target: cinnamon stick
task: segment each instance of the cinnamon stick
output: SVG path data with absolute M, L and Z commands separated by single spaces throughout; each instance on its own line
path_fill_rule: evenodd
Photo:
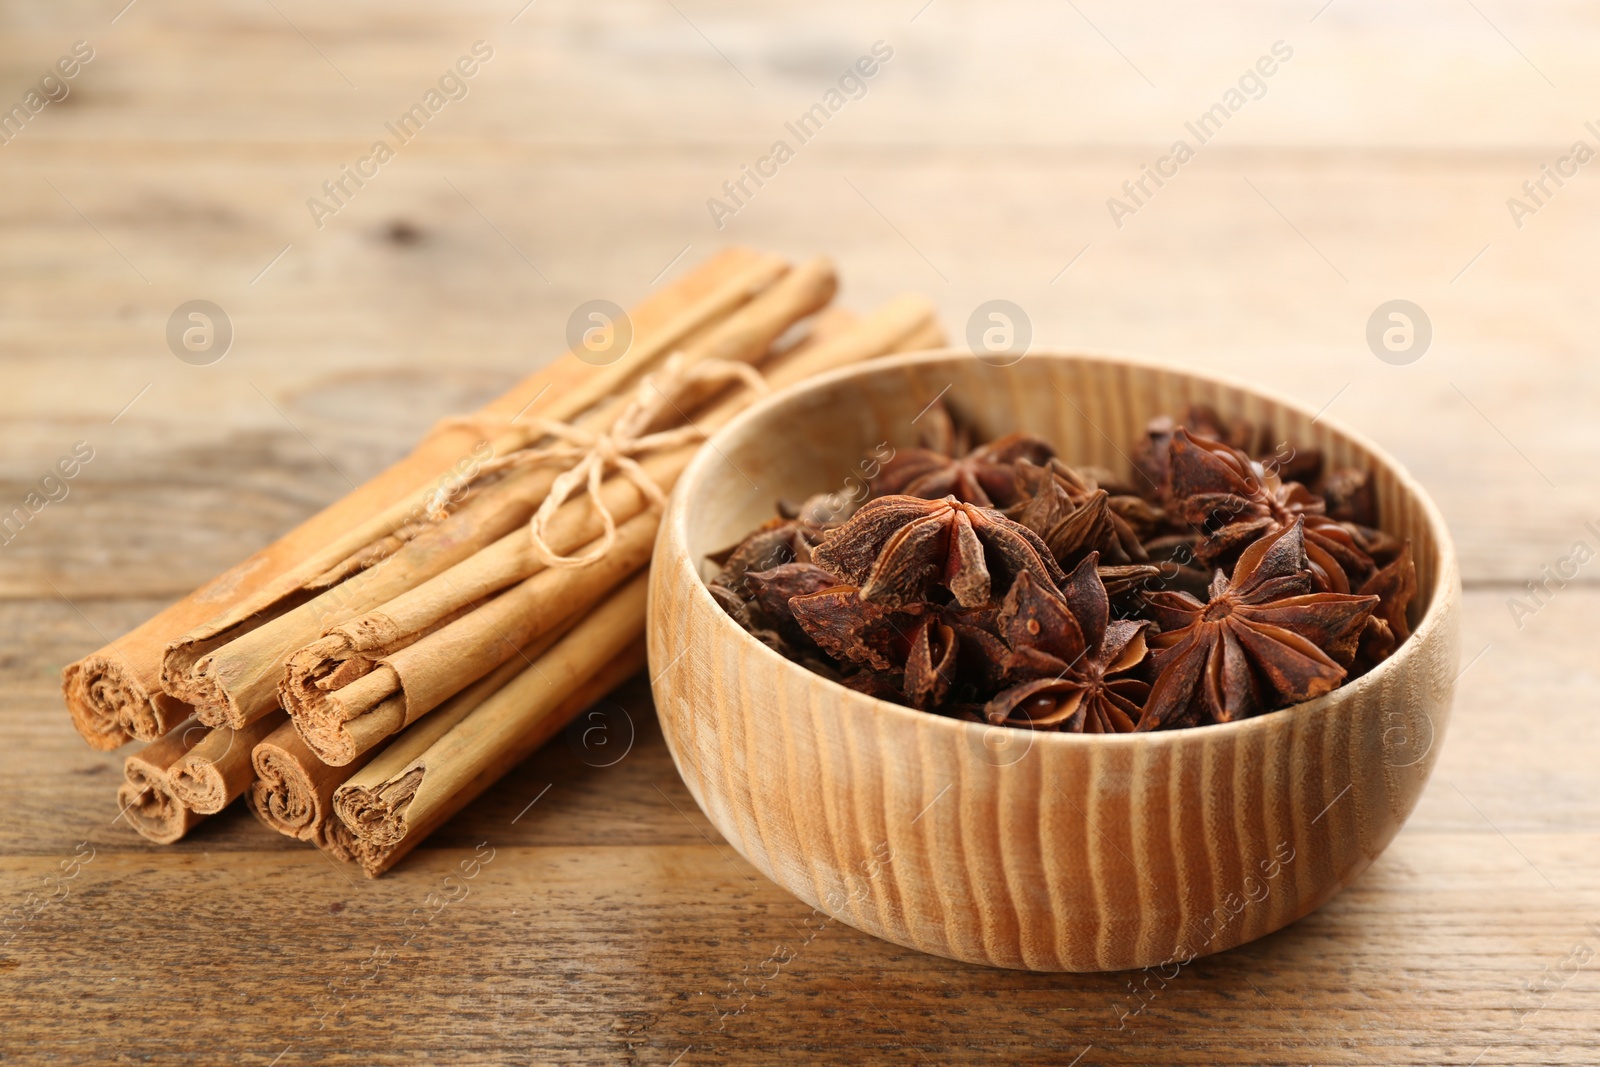
M 472 555 L 528 518 L 557 476 L 547 468 L 514 473 L 432 531 L 423 533 L 357 580 L 342 584 L 203 654 L 195 655 L 215 642 L 195 642 L 187 638 L 170 652 L 167 677 L 169 686 L 195 703 L 202 721 L 241 726 L 271 709 L 287 656 L 318 638 L 321 631 L 382 603 Z M 836 282 L 830 265 L 820 259 L 793 269 L 705 334 L 689 355 L 691 360 L 718 358 L 752 362 L 763 354 L 773 338 L 831 297 Z M 619 400 L 606 403 L 582 421 L 604 430 L 620 411 Z
M 415 758 L 397 766 L 398 757 L 378 759 L 344 785 L 335 795 L 335 808 L 342 820 L 360 837 L 375 844 L 394 845 L 404 838 L 414 826 L 427 821 L 477 776 L 513 765 L 565 723 L 554 720 L 554 713 L 578 686 L 590 679 L 639 639 L 644 615 L 647 581 L 643 575 L 629 582 L 522 673 L 489 698 Z
M 500 773 L 524 758 L 593 700 L 574 703 L 574 694 L 630 650 L 641 646 L 646 583 L 643 575 L 621 588 L 538 659 L 419 753 L 414 745 L 393 745 L 334 792 L 334 810 L 356 836 L 377 845 L 395 845 L 431 820 L 478 777 Z
M 336 628 L 290 657 L 280 696 L 310 747 L 327 762 L 341 764 L 412 722 L 507 657 L 513 647 L 538 633 L 541 625 L 560 616 L 569 602 L 593 603 L 648 554 L 660 518 L 642 492 L 628 479 L 614 478 L 602 484 L 601 499 L 632 535 L 599 564 L 567 570 L 545 571 L 521 529 L 369 613 Z M 772 373 L 779 385 L 804 377 L 813 368 L 881 354 L 890 346 L 926 327 L 932 310 L 921 298 L 902 298 L 826 340 L 797 351 Z M 599 517 L 588 501 L 576 500 L 558 510 L 551 528 L 557 551 L 566 552 L 579 534 L 599 537 Z M 645 469 L 661 488 L 670 488 L 698 446 L 694 444 L 646 461 Z M 753 398 L 742 394 L 725 401 L 704 419 L 708 429 L 721 425 Z M 516 581 L 521 584 L 475 611 L 464 611 L 468 603 Z M 419 641 L 410 636 L 454 612 L 464 612 L 455 621 Z M 404 639 L 405 649 L 391 651 Z
M 331 799 L 334 791 L 384 749 L 375 745 L 340 767 L 325 763 L 310 749 L 292 723 L 285 723 L 255 747 L 252 759 L 257 778 L 246 795 L 249 808 L 259 820 L 275 831 L 338 853 L 329 836 L 339 821 L 333 816 Z M 423 751 L 437 738 L 506 683 L 563 636 L 577 620 L 569 617 L 549 632 L 520 649 L 520 654 L 444 703 L 424 721 L 407 730 L 390 747 L 407 745 Z M 353 859 L 352 855 L 338 855 L 342 859 Z
M 157 844 L 171 844 L 182 838 L 203 816 L 187 808 L 173 796 L 169 774 L 171 767 L 206 736 L 207 731 L 192 718 L 170 731 L 163 737 L 126 757 L 124 764 L 125 781 L 119 788 L 117 796 L 121 816 L 138 833 Z
M 262 605 L 261 594 L 306 559 L 419 489 L 427 491 L 482 437 L 475 429 L 456 427 L 428 435 L 411 454 L 339 501 L 126 634 L 63 670 L 63 695 L 76 728 L 91 746 L 107 751 L 133 738 L 149 741 L 165 734 L 190 713 L 188 707 L 162 686 L 162 667 L 168 646 L 198 628 L 197 640 L 204 640 L 243 622 L 278 600 L 282 593 L 270 594 Z M 658 352 L 745 301 L 784 268 L 778 257 L 737 248 L 726 250 L 645 300 L 631 312 L 637 347 L 655 337 Z M 595 368 L 569 354 L 529 377 L 481 411 L 483 417 L 504 422 L 531 405 L 535 409 L 595 377 Z
M 406 729 L 386 747 L 371 747 L 347 764 L 335 767 L 321 761 L 292 726 L 276 733 L 257 749 L 258 780 L 250 793 L 252 810 L 268 825 L 280 832 L 330 848 L 330 832 L 339 824 L 330 802 L 334 791 L 382 751 L 388 758 L 408 759 L 426 750 L 431 744 L 533 662 L 568 631 L 577 620 L 569 617 L 557 628 L 521 649 L 521 653 L 450 699 L 423 720 Z
M 178 802 L 196 813 L 206 815 L 218 813 L 247 790 L 254 776 L 251 754 L 254 747 L 275 729 L 287 723 L 287 715 L 277 710 L 240 730 L 224 727 L 209 730 L 203 739 L 172 765 L 168 773 L 171 791 Z
M 471 602 L 537 574 L 544 568 L 520 527 L 453 567 L 408 590 L 374 610 L 325 630 L 325 639 L 310 647 L 330 662 L 315 673 L 330 673 L 335 666 L 351 656 L 389 646 Z M 768 376 L 774 387 L 784 387 L 816 371 L 887 353 L 909 338 L 942 336 L 926 299 L 902 296 L 861 321 L 852 316 L 830 319 L 830 330 L 787 353 Z M 550 530 L 557 550 L 565 552 L 600 537 L 600 521 L 588 501 L 576 500 L 559 510 Z M 618 521 L 629 521 L 649 504 L 627 479 L 613 477 L 602 486 L 602 499 Z M 668 451 L 645 460 L 646 471 L 660 487 L 668 490 L 698 445 Z M 727 401 L 700 421 L 707 433 L 719 427 L 755 398 L 742 394 Z
M 331 815 L 331 798 L 335 789 L 364 765 L 375 751 L 359 757 L 346 766 L 334 767 L 319 760 L 299 735 L 292 723 L 284 722 L 253 748 L 251 762 L 256 777 L 246 794 L 248 807 L 266 826 L 282 834 L 319 845 L 325 844 L 326 827 Z
M 287 653 L 316 639 L 327 625 L 335 624 L 387 600 L 445 568 L 467 558 L 523 524 L 548 487 L 541 471 L 514 471 L 461 510 L 406 543 L 383 561 L 197 658 L 186 675 L 169 677 L 170 684 L 196 703 L 196 713 L 202 722 L 241 727 L 278 706 L 277 691 Z
M 349 764 L 337 768 L 321 762 L 295 731 L 279 730 L 268 742 L 289 751 L 267 763 L 257 761 L 259 780 L 251 790 L 252 810 L 274 829 L 312 842 L 339 860 L 359 863 L 371 877 L 382 873 L 435 827 L 421 826 L 397 846 L 378 846 L 356 837 L 340 819 L 327 817 L 330 795 L 372 759 L 380 754 L 386 765 L 399 768 L 417 758 L 487 699 L 528 667 L 519 656 L 504 663 L 407 728 L 384 748 L 371 748 Z M 642 642 L 570 696 L 557 716 L 569 719 L 644 665 Z M 855 326 L 859 317 L 843 309 L 831 308 L 818 315 L 809 333 L 790 350 L 798 354 Z M 476 788 L 464 790 L 443 807 L 434 825 L 455 813 L 495 779 L 485 776 Z M 554 631 L 521 651 L 528 660 L 536 659 L 576 622 L 570 616 Z M 526 550 L 527 538 L 512 534 L 503 540 Z M 353 637 L 366 630 L 350 626 L 339 629 Z M 394 633 L 406 628 L 388 615 Z M 457 581 L 467 580 L 460 572 L 450 572 Z M 400 610 L 393 604 L 385 606 L 385 613 Z
M 883 305 L 846 331 L 784 359 L 767 376 L 775 386 L 789 385 L 815 375 L 847 366 L 864 359 L 897 351 L 909 350 L 906 345 L 935 335 L 942 340 L 934 306 L 926 297 L 916 294 L 902 294 Z
M 501 683 L 493 674 L 408 729 L 335 792 L 334 806 L 340 817 L 330 824 L 325 848 L 330 854 L 359 863 L 370 877 L 379 874 L 498 777 L 513 762 L 535 748 L 596 698 L 599 692 L 576 691 L 544 720 L 532 709 L 537 727 L 514 744 L 483 736 L 485 718 L 516 698 L 499 692 L 479 706 L 477 694 Z M 842 317 L 819 316 L 817 333 L 792 347 L 767 374 L 778 388 L 813 374 L 913 344 L 936 344 L 942 339 L 928 302 L 919 298 L 901 298 L 858 323 Z M 578 542 L 576 531 L 598 536 L 592 508 L 561 509 L 551 529 L 559 552 Z M 618 518 L 631 520 L 646 509 L 644 495 L 624 479 L 610 479 L 600 492 Z M 689 446 L 646 458 L 643 465 L 659 485 L 670 485 L 698 448 Z M 479 556 L 498 551 L 502 563 L 535 565 L 520 531 Z M 729 420 L 752 399 L 741 393 L 722 402 L 699 423 L 710 431 Z M 630 636 L 642 664 L 643 603 L 641 598 L 631 615 Z M 531 667 L 517 677 L 521 685 L 533 687 L 537 676 Z M 515 661 L 501 665 L 501 672 L 520 665 Z M 575 629 L 562 643 L 580 639 Z M 477 744 L 464 740 L 478 730 Z
M 891 351 L 895 353 L 924 351 L 938 349 L 946 346 L 948 339 L 941 325 L 936 320 L 929 320 L 927 324 L 895 343 Z
M 660 518 L 653 512 L 638 515 L 620 526 L 616 542 L 601 560 L 583 567 L 542 570 L 497 597 L 420 640 L 409 642 L 397 651 L 372 656 L 373 670 L 335 689 L 325 681 L 332 662 L 347 666 L 357 661 L 334 658 L 348 653 L 349 643 L 344 634 L 323 639 L 291 656 L 281 695 L 305 742 L 327 763 L 343 764 L 431 711 L 466 686 L 516 655 L 518 648 L 548 631 L 565 617 L 586 611 L 649 560 Z
M 424 819 L 413 823 L 409 832 L 394 845 L 381 845 L 360 839 L 342 819 L 331 819 L 326 850 L 332 856 L 360 865 L 368 878 L 376 878 L 398 862 L 455 814 L 475 800 L 557 731 L 578 716 L 583 710 L 645 668 L 645 640 L 639 638 L 619 656 L 573 690 L 525 740 L 455 793 Z

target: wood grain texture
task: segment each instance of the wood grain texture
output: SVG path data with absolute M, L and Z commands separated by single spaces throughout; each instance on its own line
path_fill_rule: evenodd
M 684 781 L 723 836 L 764 874 L 827 914 L 902 945 L 975 963 L 1047 971 L 1169 967 L 1272 933 L 1326 902 L 1383 852 L 1421 795 L 1446 730 L 1458 661 L 1459 576 L 1449 533 L 1423 490 L 1388 457 L 1314 412 L 1224 382 L 1156 365 L 1038 351 L 1001 368 L 951 349 L 845 371 L 765 402 L 720 433 L 686 470 L 661 528 L 651 574 L 650 649 L 654 693 L 665 735 Z M 880 446 L 915 447 L 917 419 L 936 397 L 991 438 L 1019 429 L 1054 442 L 1067 462 L 1132 474 L 1122 452 L 1151 418 L 1199 401 L 1263 427 L 1274 441 L 1323 451 L 1331 465 L 1372 469 L 1381 527 L 1413 545 L 1419 572 L 1416 634 L 1373 673 L 1301 707 L 1223 726 L 1110 737 L 1035 732 L 960 722 L 865 697 L 789 662 L 741 630 L 704 587 L 706 559 L 758 525 L 775 501 L 839 489 Z
M 75 39 L 91 40 L 98 56 L 0 157 L 0 493 L 12 505 L 80 438 L 97 457 L 0 555 L 0 912 L 21 906 L 83 839 L 99 851 L 70 890 L 0 954 L 0 1052 L 19 1063 L 476 1064 L 935 1063 L 1528 1065 L 1594 1065 L 1600 980 L 1588 964 L 1525 1018 L 1517 1010 L 1600 919 L 1599 592 L 1589 568 L 1518 629 L 1505 602 L 1600 519 L 1600 392 L 1593 352 L 1593 245 L 1600 191 L 1588 166 L 1519 230 L 1505 200 L 1583 133 L 1600 93 L 1600 13 L 1585 4 L 1353 0 L 1213 5 L 949 0 L 871 6 L 842 0 L 541 2 L 432 4 L 139 0 L 69 0 L 0 9 L 0 103 L 14 102 Z M 58 670 L 265 545 L 404 455 L 437 419 L 481 406 L 561 348 L 572 309 L 599 296 L 627 307 L 724 241 L 839 262 L 845 304 L 862 311 L 910 288 L 928 292 L 955 340 L 980 301 L 1008 297 L 1031 316 L 1036 343 L 1136 353 L 1235 375 L 1290 395 L 1377 440 L 1427 486 L 1456 534 L 1465 585 L 1462 675 L 1447 742 L 1414 814 L 1389 849 L 1332 902 L 1277 934 L 1195 962 L 1117 1030 L 1135 974 L 1038 974 L 981 968 L 907 950 L 820 918 L 741 859 L 704 818 L 672 768 L 642 681 L 614 698 L 639 729 L 627 758 L 596 769 L 559 739 L 464 811 L 380 883 L 349 885 L 326 860 L 230 809 L 169 850 L 150 849 L 111 817 L 122 755 L 89 752 L 60 713 Z M 476 38 L 498 53 L 472 87 L 320 231 L 304 203 Z M 1297 57 L 1157 198 L 1117 230 L 1104 203 L 1278 37 Z M 881 76 L 719 232 L 704 203 L 880 37 L 897 49 Z M 463 903 L 449 907 L 320 1032 L 311 1001 L 403 938 L 399 924 L 483 840 L 504 847 Z M 224 305 L 238 333 L 228 358 L 203 369 L 173 359 L 162 334 L 174 307 L 199 296 Z M 1407 368 L 1380 364 L 1362 338 L 1372 308 L 1396 296 L 1418 301 L 1434 321 L 1433 349 Z M 798 956 L 766 980 L 779 944 Z
M 38 603 L 7 617 L 14 657 L 0 664 L 9 782 L 21 782 L 16 767 L 38 767 L 37 788 L 7 790 L 18 818 L 0 827 L 0 882 L 15 907 L 84 839 L 99 851 L 70 891 L 0 954 L 1 1047 L 16 1059 L 98 1064 L 124 1056 L 167 1064 L 232 1051 L 241 1062 L 336 1064 L 417 1062 L 666 1064 L 693 1045 L 681 1063 L 946 1062 L 1062 1064 L 1092 1046 L 1080 1064 L 1471 1064 L 1556 1064 L 1589 1065 L 1598 994 L 1588 967 L 1525 1021 L 1523 986 L 1557 965 L 1600 917 L 1600 836 L 1594 833 L 1595 639 L 1557 641 L 1600 608 L 1593 590 L 1575 590 L 1516 632 L 1497 592 L 1467 593 L 1463 645 L 1491 649 L 1466 674 L 1434 777 L 1406 829 L 1370 869 L 1327 905 L 1275 935 L 1192 963 L 1119 1029 L 1140 974 L 1036 974 L 979 967 L 906 950 L 822 917 L 746 864 L 704 817 L 673 769 L 642 678 L 610 698 L 637 728 L 629 754 L 607 768 L 563 737 L 500 782 L 383 880 L 346 882 L 331 864 L 230 809 L 169 850 L 148 849 L 111 820 L 105 785 L 121 773 L 116 756 L 90 752 L 59 717 L 51 678 L 28 679 L 93 636 L 65 603 Z M 373 951 L 396 949 L 404 920 L 481 841 L 501 849 L 466 900 L 448 908 L 320 1032 L 311 1007 L 329 982 L 360 972 Z M 279 920 L 233 907 L 239 897 L 261 903 L 297 899 L 292 935 Z M 1539 717 L 1571 743 L 1554 752 L 1544 736 L 1505 730 L 1506 719 Z M 194 966 L 180 942 L 222 930 L 205 967 Z M 149 1005 L 150 988 L 195 1005 L 178 1016 Z M 796 954 L 772 979 L 763 963 L 782 945 Z M 72 1002 L 79 1021 L 65 1029 L 47 1004 Z M 172 916 L 162 933 L 141 925 L 157 912 Z

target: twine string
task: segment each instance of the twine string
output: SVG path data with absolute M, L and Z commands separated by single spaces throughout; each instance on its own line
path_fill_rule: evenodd
M 768 391 L 763 377 L 748 364 L 711 357 L 690 364 L 682 354 L 673 354 L 658 371 L 643 378 L 610 430 L 598 431 L 538 417 L 519 420 L 541 437 L 555 438 L 550 444 L 520 449 L 485 463 L 478 477 L 509 468 L 547 463 L 569 464 L 556 479 L 528 525 L 533 551 L 540 562 L 549 567 L 582 567 L 602 559 L 615 546 L 618 522 L 600 493 L 607 473 L 613 469 L 629 481 L 651 505 L 666 506 L 667 495 L 635 457 L 704 439 L 706 433 L 694 425 L 647 433 L 647 429 L 669 413 L 683 414 L 677 402 L 691 387 L 704 383 L 742 382 L 758 393 Z M 586 490 L 591 508 L 598 516 L 602 527 L 601 536 L 585 551 L 565 556 L 551 545 L 550 525 L 559 509 L 581 489 Z

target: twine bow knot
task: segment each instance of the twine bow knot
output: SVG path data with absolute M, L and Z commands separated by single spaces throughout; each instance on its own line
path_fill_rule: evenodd
M 581 567 L 600 560 L 612 549 L 617 537 L 617 521 L 600 494 L 606 472 L 615 469 L 654 505 L 665 506 L 667 495 L 635 457 L 702 439 L 706 434 L 694 425 L 656 432 L 645 431 L 669 412 L 683 413 L 676 400 L 692 386 L 706 382 L 740 381 L 760 393 L 768 390 L 760 373 L 743 363 L 709 357 L 690 364 L 680 353 L 667 359 L 661 370 L 642 379 L 630 400 L 609 430 L 601 432 L 553 420 L 531 418 L 526 424 L 557 441 L 547 445 L 521 450 L 504 458 L 503 464 L 572 463 L 559 475 L 529 525 L 533 550 L 541 562 L 550 567 Z M 556 513 L 581 487 L 587 490 L 590 506 L 599 515 L 603 533 L 586 551 L 564 556 L 551 545 L 549 527 Z

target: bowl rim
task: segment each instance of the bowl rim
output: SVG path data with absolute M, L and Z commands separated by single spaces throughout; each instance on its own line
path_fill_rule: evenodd
M 1245 719 L 1191 728 L 1117 734 L 1082 734 L 971 722 L 876 698 L 840 684 L 786 658 L 748 633 L 716 603 L 689 552 L 686 526 L 690 488 L 717 462 L 725 460 L 725 441 L 800 396 L 845 381 L 888 370 L 976 358 L 969 350 L 954 346 L 891 355 L 846 365 L 762 397 L 710 436 L 677 479 L 662 523 L 663 534 L 669 527 L 681 547 L 676 560 L 659 562 L 686 568 L 698 596 L 732 636 L 789 671 L 831 687 L 841 699 L 857 702 L 858 706 L 935 730 L 951 730 L 952 740 L 969 731 L 1012 730 L 1029 737 L 1029 745 L 1160 745 L 1201 744 L 1234 733 L 1264 732 L 1282 728 L 1290 715 L 1305 715 L 1324 710 L 1382 683 L 1385 678 L 1403 669 L 1452 621 L 1451 592 L 1459 586 L 1458 558 L 1449 530 L 1433 499 L 1402 463 L 1366 436 L 1286 395 L 1224 374 L 1147 357 L 1077 350 L 1054 346 L 1030 349 L 1024 357 L 1090 362 L 1160 371 L 1203 381 L 1248 394 L 1322 422 L 1384 464 L 1420 505 L 1437 545 L 1438 563 L 1429 605 L 1417 627 L 1395 653 L 1366 674 L 1319 697 Z M 1002 373 L 1020 361 L 1002 366 L 987 365 Z

